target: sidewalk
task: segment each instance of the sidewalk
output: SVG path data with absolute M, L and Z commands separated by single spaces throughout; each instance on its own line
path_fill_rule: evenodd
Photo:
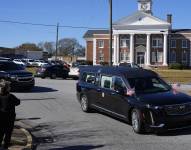
M 32 146 L 32 137 L 28 131 L 21 126 L 22 124 L 21 122 L 17 121 L 15 122 L 15 126 L 12 136 L 12 141 L 11 139 L 12 146 L 8 149 L 11 150 L 31 150 Z

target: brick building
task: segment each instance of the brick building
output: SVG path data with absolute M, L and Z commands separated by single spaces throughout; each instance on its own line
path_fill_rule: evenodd
M 113 23 L 113 46 L 112 59 L 114 66 L 122 62 L 134 62 L 142 66 L 167 66 L 172 63 L 180 63 L 191 67 L 191 29 L 172 29 L 172 15 L 167 15 L 167 20 L 162 20 L 154 16 L 152 12 L 152 0 L 138 0 L 138 11 L 127 17 L 120 19 Z M 86 57 L 87 61 L 92 61 L 94 65 L 109 61 L 109 30 L 89 30 L 85 33 L 84 38 L 87 44 L 86 49 Z

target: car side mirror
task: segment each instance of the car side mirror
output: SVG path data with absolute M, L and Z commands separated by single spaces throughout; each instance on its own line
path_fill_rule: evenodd
M 126 90 L 123 88 L 116 88 L 115 90 L 117 94 L 124 95 L 126 94 Z
M 182 86 L 178 83 L 174 84 L 171 85 L 174 95 L 175 94 L 179 93 L 180 89 L 180 86 Z

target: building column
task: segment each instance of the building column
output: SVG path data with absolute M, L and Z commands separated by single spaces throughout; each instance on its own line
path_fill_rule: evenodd
M 117 35 L 114 35 L 114 48 L 113 57 L 114 61 L 113 59 L 113 65 L 117 65 Z
M 163 34 L 164 38 L 164 39 L 163 43 L 164 41 L 163 49 L 163 66 L 168 66 L 167 61 L 167 56 L 168 52 L 167 47 L 167 43 L 168 37 L 167 39 L 168 35 L 169 34 Z
M 133 63 L 134 61 L 134 34 L 130 34 L 130 63 Z
M 98 64 L 96 62 L 96 56 L 97 58 L 96 53 L 97 55 L 96 50 L 96 39 L 93 39 L 93 65 L 94 65 Z
M 150 44 L 150 34 L 147 34 L 147 39 L 146 52 L 146 58 L 147 62 L 146 60 L 146 65 L 149 65 L 147 66 L 152 65 L 150 63 L 151 57 L 150 59 L 150 54 L 151 50 L 149 49 L 151 49 Z

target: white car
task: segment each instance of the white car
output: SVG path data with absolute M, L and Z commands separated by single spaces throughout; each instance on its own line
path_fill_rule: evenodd
M 41 67 L 42 66 L 48 65 L 48 63 L 46 63 L 42 60 L 36 60 L 33 62 L 33 66 Z
M 69 77 L 74 79 L 78 79 L 80 74 L 80 68 L 88 66 L 86 65 L 79 65 L 81 64 L 74 62 L 76 63 L 72 63 L 70 68 Z
M 26 64 L 26 66 L 31 67 L 29 66 L 33 66 L 33 64 L 34 60 L 32 59 L 21 59 L 23 60 L 20 60 Z
M 79 78 L 79 68 L 77 67 L 71 67 L 70 70 L 69 74 L 68 74 L 70 78 L 77 79 Z
M 13 62 L 20 65 L 25 66 L 27 65 L 19 59 L 14 59 Z

